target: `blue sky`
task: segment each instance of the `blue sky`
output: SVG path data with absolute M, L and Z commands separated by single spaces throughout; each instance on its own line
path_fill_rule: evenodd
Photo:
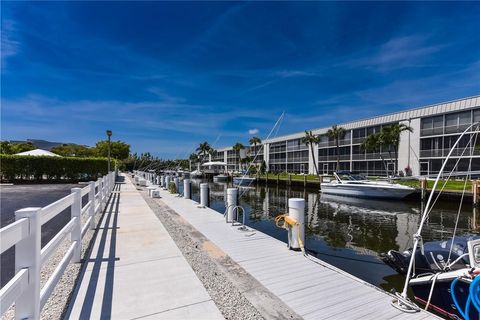
M 35 138 L 92 145 L 104 136 L 105 129 L 113 130 L 114 138 L 130 143 L 134 152 L 148 151 L 164 158 L 186 157 L 200 141 L 208 141 L 216 147 L 230 146 L 238 141 L 245 143 L 252 133 L 262 138 L 266 136 L 281 113 L 285 111 L 286 115 L 278 134 L 286 134 L 429 104 L 480 94 L 480 38 L 478 28 L 480 5 L 474 2 L 410 2 L 406 3 L 358 2 L 210 2 L 194 3 L 142 2 L 138 3 L 118 2 L 59 2 L 37 3 L 2 1 L 1 20 L 1 139 L 18 139 Z

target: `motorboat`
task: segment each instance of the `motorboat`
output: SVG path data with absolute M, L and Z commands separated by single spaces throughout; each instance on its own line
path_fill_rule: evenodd
M 410 313 L 420 310 L 418 306 L 408 298 L 408 288 L 412 290 L 415 302 L 424 305 L 424 310 L 433 310 L 451 319 L 479 319 L 480 307 L 480 238 L 467 239 L 465 249 L 464 240 L 458 243 L 455 239 L 440 246 L 441 250 L 437 255 L 433 246 L 426 251 L 422 239 L 422 230 L 436 202 L 433 198 L 439 184 L 440 179 L 445 175 L 444 171 L 453 153 L 464 136 L 475 126 L 474 134 L 464 148 L 464 153 L 467 148 L 472 149 L 472 141 L 476 141 L 480 126 L 480 122 L 478 121 L 467 127 L 452 146 L 439 171 L 425 205 L 417 231 L 413 237 L 413 246 L 407 266 L 402 269 L 406 270 L 405 281 L 402 292 L 395 293 L 396 297 L 391 303 L 395 308 Z M 427 266 L 426 273 L 417 273 L 417 263 L 422 263 L 422 255 L 418 256 L 418 248 L 433 259 L 427 261 L 428 265 L 434 264 L 439 271 L 435 272 L 429 271 Z M 457 213 L 457 222 L 460 216 L 464 198 L 462 197 L 459 203 L 459 209 Z M 458 160 L 451 168 L 451 173 L 457 170 Z M 456 226 L 451 239 L 462 237 L 456 235 L 457 230 Z M 467 172 L 465 179 L 471 179 L 471 172 Z M 456 269 L 457 262 L 465 266 Z M 463 192 L 465 192 L 467 186 L 465 182 Z M 468 262 L 463 259 L 468 255 Z M 470 157 L 469 169 L 472 161 Z M 442 259 L 445 263 L 439 263 Z
M 214 176 L 213 179 L 214 182 L 227 182 L 229 180 L 229 176 L 224 174 L 221 174 Z
M 337 172 L 339 173 L 334 173 L 335 179 L 327 183 L 321 183 L 321 192 L 326 194 L 355 197 L 386 199 L 402 199 L 415 191 L 415 188 L 392 183 L 387 181 L 374 181 L 366 179 L 364 176 L 353 174 L 349 172 Z
M 255 177 L 242 176 L 240 177 L 234 177 L 233 180 L 234 185 L 243 186 L 250 186 L 254 181 L 255 183 L 256 179 Z
M 448 269 L 455 270 L 465 268 L 470 265 L 468 250 L 468 242 L 472 240 L 480 240 L 480 236 L 464 237 L 466 236 L 459 236 L 446 240 L 426 242 L 422 248 L 417 248 L 415 255 L 415 274 L 435 273 L 443 271 L 448 265 Z M 401 274 L 406 275 L 413 249 L 409 248 L 403 252 L 392 250 L 382 256 L 382 260 L 389 266 Z M 455 261 L 455 264 L 451 264 L 447 261 Z M 450 254 L 451 247 L 452 249 Z
M 202 177 L 203 174 L 202 171 L 198 170 L 193 170 L 195 171 L 190 172 L 190 178 L 198 178 Z
M 432 273 L 422 274 L 409 280 L 409 286 L 412 290 L 417 303 L 426 306 L 450 319 L 459 319 L 459 317 L 466 319 L 479 319 L 479 312 L 478 305 L 480 298 L 478 287 L 480 283 L 480 239 L 468 241 L 468 248 L 469 260 L 471 264 L 467 267 L 455 270 L 431 274 Z

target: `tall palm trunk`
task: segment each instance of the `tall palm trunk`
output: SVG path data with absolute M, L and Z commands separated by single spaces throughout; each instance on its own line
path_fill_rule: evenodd
M 315 158 L 314 149 L 313 151 L 313 146 L 314 145 L 310 144 L 310 149 L 312 156 L 314 167 L 318 177 L 319 175 L 317 164 Z
M 379 153 L 379 154 L 385 169 L 387 176 L 387 177 L 389 176 L 388 167 L 388 166 L 381 152 L 382 151 L 376 150 L 374 151 Z

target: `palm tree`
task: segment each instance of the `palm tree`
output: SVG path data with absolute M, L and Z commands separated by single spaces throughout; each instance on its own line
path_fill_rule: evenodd
M 398 173 L 398 150 L 400 141 L 400 137 L 402 133 L 407 131 L 409 132 L 413 132 L 413 128 L 407 125 L 399 123 L 395 123 L 387 127 L 382 128 L 382 130 L 386 144 L 388 141 L 388 145 L 393 147 L 394 151 L 395 161 L 395 168 L 397 168 L 395 174 Z
M 209 156 L 210 155 L 212 159 L 213 161 L 213 159 L 217 154 L 217 150 L 213 149 L 215 148 L 210 148 L 208 152 Z
M 367 137 L 362 141 L 361 145 L 361 149 L 368 152 L 368 151 L 372 151 L 375 153 L 379 153 L 386 172 L 387 176 L 389 176 L 388 167 L 386 162 L 381 152 L 380 153 L 381 148 L 384 144 L 383 138 L 381 134 L 379 133 L 375 133 L 377 134 L 372 134 Z
M 240 171 L 241 169 L 241 162 L 240 151 L 245 148 L 244 145 L 238 142 L 232 147 L 235 152 L 236 152 L 239 165 Z
M 335 140 L 336 146 L 336 153 L 337 157 L 336 170 L 338 171 L 340 166 L 339 147 L 339 140 L 344 138 L 346 131 L 343 127 L 339 127 L 335 124 L 332 128 L 327 131 L 327 136 L 330 138 Z
M 306 129 L 305 134 L 305 135 L 302 139 L 302 143 L 303 143 L 311 148 L 310 149 L 313 160 L 314 167 L 318 177 L 319 175 L 317 164 L 315 159 L 315 155 L 313 147 L 314 144 L 318 144 L 320 140 L 320 138 L 316 135 L 313 134 L 312 131 L 307 131 Z
M 191 153 L 193 154 L 190 154 L 189 158 L 189 162 L 190 166 L 189 170 L 192 171 L 191 168 L 192 164 L 194 164 L 198 162 L 199 158 L 197 154 L 195 153 Z
M 205 141 L 205 142 L 199 144 L 199 146 L 196 150 L 199 155 L 202 155 L 202 157 L 201 161 L 203 161 L 205 157 L 211 148 L 208 142 Z
M 261 139 L 257 137 L 252 137 L 249 141 L 250 145 L 253 145 L 254 147 L 254 157 L 256 157 L 257 152 L 256 148 L 257 144 L 261 144 Z

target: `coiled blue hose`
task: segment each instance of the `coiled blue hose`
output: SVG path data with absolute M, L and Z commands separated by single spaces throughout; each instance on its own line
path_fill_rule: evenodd
M 480 311 L 480 276 L 476 276 L 470 285 L 469 290 L 469 295 L 463 311 L 457 300 L 455 293 L 455 287 L 459 279 L 457 278 L 453 280 L 450 287 L 451 295 L 453 301 L 458 311 L 462 317 L 466 320 L 470 320 L 469 316 L 471 303 L 472 303 L 479 313 Z

